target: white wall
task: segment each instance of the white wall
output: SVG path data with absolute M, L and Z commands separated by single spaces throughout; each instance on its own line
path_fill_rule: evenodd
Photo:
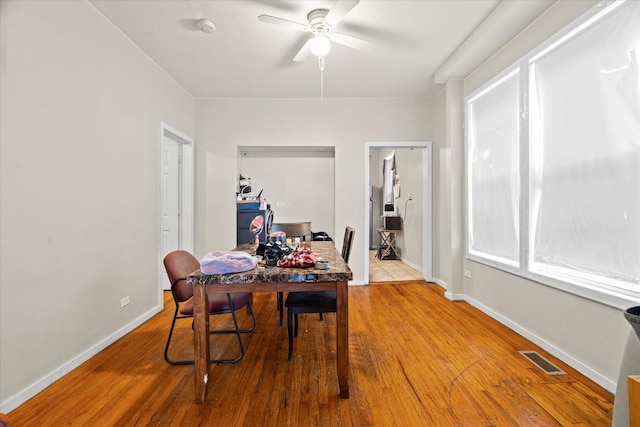
M 613 392 L 626 342 L 630 329 L 621 311 L 484 265 L 466 260 L 464 267 L 471 271 L 471 278 L 464 278 L 463 293 L 468 301 L 499 319 L 535 342 L 571 364 Z M 469 93 L 585 11 L 595 2 L 576 2 L 558 2 L 541 18 L 486 62 L 464 81 L 464 93 Z
M 422 270 L 423 246 L 423 223 L 424 219 L 423 210 L 423 167 L 423 149 L 400 148 L 396 150 L 396 170 L 400 177 L 400 197 L 396 199 L 397 211 L 403 220 L 403 231 L 398 237 L 402 260 L 417 268 Z M 413 200 L 408 200 L 410 193 Z
M 434 143 L 433 175 L 434 179 L 433 190 L 434 207 L 433 234 L 434 271 L 433 276 L 441 286 L 445 287 L 447 297 L 453 299 L 461 299 L 463 295 L 463 279 L 464 243 L 463 204 L 464 160 L 465 156 L 463 135 L 462 80 L 450 80 L 435 99 L 436 109 L 434 114 L 436 125 L 436 137 Z
M 275 223 L 292 222 L 311 222 L 311 231 L 316 232 L 325 231 L 334 239 L 343 234 L 344 230 L 334 231 L 335 189 L 335 172 L 333 152 L 276 152 L 270 153 L 249 153 L 242 158 L 241 169 L 243 176 L 251 177 L 253 193 L 262 191 L 273 213 Z
M 433 138 L 432 98 L 410 99 L 334 99 L 278 100 L 196 99 L 196 183 L 196 224 L 196 252 L 201 253 L 217 248 L 232 248 L 235 244 L 234 228 L 223 224 L 235 224 L 235 206 L 234 197 L 236 189 L 237 146 L 295 146 L 306 145 L 335 147 L 335 230 L 343 230 L 346 225 L 354 226 L 356 231 L 350 265 L 354 273 L 354 282 L 365 283 L 364 260 L 363 246 L 366 231 L 363 223 L 365 202 L 364 161 L 364 143 L 374 141 L 424 141 Z M 337 233 L 336 245 L 341 246 L 343 233 Z
M 0 140 L 1 159 L 0 248 L 0 412 L 6 412 L 66 372 L 129 327 L 162 307 L 157 284 L 158 224 L 158 155 L 160 120 L 192 136 L 194 132 L 193 98 L 176 84 L 87 1 L 2 1 L 0 5 L 1 33 L 0 102 L 1 119 Z M 120 299 L 129 295 L 131 304 L 120 310 Z
M 451 229 L 449 199 L 450 180 L 447 167 L 449 150 L 446 143 L 446 134 L 445 117 L 447 109 L 445 100 L 446 90 L 442 90 L 434 99 L 434 118 L 435 128 L 434 132 L 433 161 L 433 235 L 433 277 L 440 278 L 442 287 L 450 282 L 450 276 L 451 268 L 450 263 L 451 255 L 450 231 Z

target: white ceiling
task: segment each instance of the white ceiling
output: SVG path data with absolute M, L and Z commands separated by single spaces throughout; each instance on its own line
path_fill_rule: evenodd
M 316 98 L 320 96 L 321 76 L 316 57 L 312 55 L 304 62 L 296 63 L 291 60 L 309 37 L 308 33 L 258 21 L 258 15 L 267 14 L 306 24 L 308 11 L 319 8 L 331 9 L 334 0 L 267 1 L 263 0 L 202 1 L 188 0 L 89 0 L 95 7 L 194 97 L 257 98 Z M 335 31 L 365 39 L 374 43 L 373 50 L 361 52 L 334 43 L 326 62 L 323 81 L 324 98 L 379 97 L 416 97 L 436 94 L 447 79 L 464 77 L 552 5 L 555 0 L 390 0 L 362 0 L 335 27 Z M 210 19 L 216 26 L 216 32 L 206 33 L 197 29 L 196 21 L 202 18 Z

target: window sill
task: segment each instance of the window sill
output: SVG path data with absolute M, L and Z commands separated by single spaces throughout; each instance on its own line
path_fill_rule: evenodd
M 640 293 L 631 291 L 621 290 L 619 291 L 596 286 L 592 284 L 569 280 L 536 273 L 528 271 L 523 272 L 516 267 L 500 263 L 474 255 L 467 255 L 467 259 L 538 283 L 580 297 L 621 310 L 625 310 L 630 307 L 640 305 Z

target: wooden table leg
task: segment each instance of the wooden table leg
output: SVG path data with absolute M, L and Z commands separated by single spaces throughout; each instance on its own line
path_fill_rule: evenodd
M 347 282 L 337 282 L 337 289 L 336 325 L 336 343 L 337 371 L 340 393 L 340 397 L 344 399 L 349 399 L 349 333 L 348 310 L 348 287 Z
M 208 331 L 209 331 L 208 298 L 205 289 L 205 285 L 198 284 L 193 286 L 194 294 L 194 366 L 195 388 L 195 402 L 200 404 L 203 403 L 206 397 L 208 377 L 210 370 L 210 351 Z

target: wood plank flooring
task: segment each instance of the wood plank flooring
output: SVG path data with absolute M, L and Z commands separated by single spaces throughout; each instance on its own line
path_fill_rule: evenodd
M 369 251 L 369 283 L 391 282 L 410 281 L 422 280 L 423 277 L 422 273 L 400 260 L 381 260 L 376 257 L 376 251 Z
M 614 396 L 571 368 L 466 303 L 445 300 L 441 287 L 423 282 L 403 282 L 350 287 L 350 400 L 339 399 L 335 363 L 335 314 L 327 314 L 321 322 L 316 315 L 301 315 L 299 336 L 295 339 L 294 360 L 287 363 L 287 328 L 278 326 L 275 293 L 254 294 L 254 305 L 258 322 L 255 332 L 245 335 L 247 352 L 242 362 L 231 365 L 213 365 L 209 378 L 209 393 L 203 406 L 194 404 L 193 366 L 168 366 L 163 359 L 162 354 L 173 309 L 170 294 L 165 293 L 165 310 L 9 414 L 9 427 L 41 426 L 401 426 L 610 426 Z M 549 377 L 520 354 L 518 350 L 536 350 L 568 374 Z M 184 357 L 192 350 L 192 337 L 189 320 L 176 330 L 175 346 L 185 346 Z M 233 336 L 211 337 L 215 350 L 229 356 L 238 350 Z M 211 324 L 221 323 L 221 316 L 214 316 Z

